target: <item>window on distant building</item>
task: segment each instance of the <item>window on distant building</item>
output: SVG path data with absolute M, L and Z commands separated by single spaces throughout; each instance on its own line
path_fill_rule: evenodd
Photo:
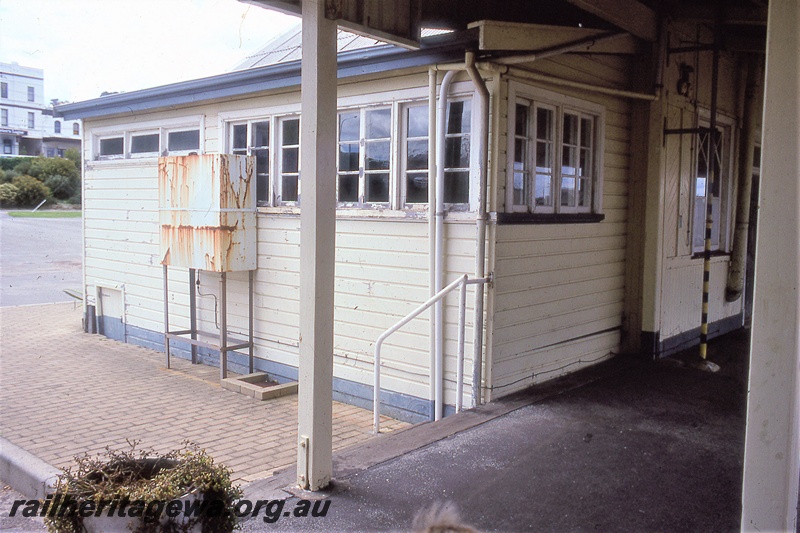
M 55 121 L 54 124 L 54 133 L 60 134 L 61 132 L 61 122 L 59 121 Z
M 597 105 L 515 85 L 513 97 L 509 99 L 509 178 L 507 202 L 507 211 L 535 213 L 539 214 L 594 213 L 599 211 L 601 171 L 600 157 L 603 110 Z
M 31 129 L 35 128 L 35 116 L 33 112 L 28 112 L 27 115 L 27 124 L 29 129 Z
M 80 131 L 79 123 L 73 123 L 73 135 L 79 135 Z
M 8 139 L 3 140 L 3 153 L 6 154 L 12 154 L 12 141 Z
M 6 82 L 0 82 L 0 97 L 3 98 L 8 98 L 8 83 Z
M 269 201 L 270 157 L 270 120 L 260 119 L 238 124 L 233 124 L 230 128 L 230 147 L 233 154 L 255 156 L 255 162 L 257 201 L 259 205 L 268 205 Z
M 35 88 L 31 86 L 28 86 L 27 91 L 27 98 L 29 102 L 34 102 L 35 100 Z
M 65 154 L 66 150 L 64 149 L 57 149 L 57 153 L 58 157 L 63 158 L 65 157 Z
M 0 109 L 0 126 L 9 126 L 8 109 Z
M 726 250 L 730 212 L 728 201 L 731 189 L 731 179 L 730 165 L 728 160 L 730 152 L 730 125 L 717 123 L 716 144 L 710 130 L 704 131 L 697 136 L 697 142 L 694 185 L 694 211 L 692 231 L 692 249 L 694 253 L 704 252 L 708 203 L 711 203 L 711 251 Z M 700 127 L 709 128 L 708 120 L 700 119 Z
M 47 157 L 55 157 L 56 151 L 56 149 L 54 148 L 47 148 L 46 151 Z

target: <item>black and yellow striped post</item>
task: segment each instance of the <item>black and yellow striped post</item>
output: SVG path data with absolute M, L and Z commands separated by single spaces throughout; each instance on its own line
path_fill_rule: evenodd
M 704 248 L 702 309 L 701 319 L 700 352 L 701 359 L 705 362 L 707 355 L 708 323 L 710 284 L 711 256 L 711 238 L 713 223 L 713 203 L 711 199 L 711 193 L 718 177 L 716 176 L 717 166 L 718 142 L 719 136 L 717 130 L 717 109 L 720 45 L 720 37 L 722 17 L 722 4 L 718 1 L 714 30 L 710 119 L 709 130 L 707 140 L 708 145 L 707 149 L 708 171 L 706 183 L 706 218 Z

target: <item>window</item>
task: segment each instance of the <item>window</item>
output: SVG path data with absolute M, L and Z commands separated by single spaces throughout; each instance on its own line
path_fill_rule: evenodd
M 199 150 L 200 140 L 200 133 L 198 129 L 193 130 L 179 131 L 170 131 L 168 134 L 168 144 L 167 148 L 169 152 L 177 152 L 195 150 Z
M 300 169 L 299 118 L 284 118 L 279 121 L 279 152 L 278 156 L 280 164 L 277 197 L 278 203 L 297 202 L 300 196 Z
M 4 139 L 6 140 L 3 140 L 3 153 L 6 154 L 12 154 L 12 141 L 8 139 Z
M 0 97 L 3 98 L 8 98 L 8 83 L 6 82 L 0 82 Z
M 428 189 L 429 177 L 428 173 L 429 153 L 429 139 L 428 104 L 421 105 L 410 105 L 404 109 L 403 134 L 404 139 L 402 148 L 403 158 L 403 204 L 409 204 L 428 203 Z
M 718 124 L 717 134 L 713 135 L 709 129 L 698 134 L 696 148 L 696 169 L 694 181 L 694 198 L 692 236 L 692 249 L 694 253 L 704 252 L 705 247 L 707 211 L 710 201 L 712 222 L 710 238 L 712 251 L 724 250 L 726 245 L 729 210 L 727 203 L 730 189 L 730 174 L 727 159 L 729 152 L 729 126 Z M 701 120 L 699 125 L 708 129 L 709 123 Z
M 124 152 L 124 141 L 123 137 L 112 137 L 110 138 L 104 138 L 99 140 L 99 157 L 105 159 L 122 157 Z
M 35 88 L 31 86 L 27 86 L 27 99 L 30 103 L 35 101 Z
M 599 160 L 602 119 L 602 110 L 593 105 L 557 95 L 546 95 L 541 99 L 516 96 L 511 100 L 514 110 L 510 113 L 509 150 L 509 174 L 508 211 L 555 214 L 580 213 L 593 213 L 599 210 L 600 194 L 599 189 L 601 164 Z
M 471 127 L 471 105 L 469 101 L 456 101 L 449 104 L 447 114 L 447 120 L 445 140 L 444 171 L 444 202 L 451 204 L 456 203 L 461 204 L 469 202 L 470 135 Z
M 231 152 L 234 154 L 255 156 L 256 170 L 256 188 L 257 204 L 262 205 L 269 205 L 270 157 L 270 120 L 261 120 L 238 124 L 233 124 L 230 129 L 231 139 Z
M 80 131 L 80 128 L 79 123 L 73 123 L 73 135 L 79 135 Z
M 7 126 L 9 125 L 8 118 L 8 109 L 0 109 L 0 126 Z
M 54 148 L 48 148 L 47 147 L 46 152 L 47 157 L 55 157 L 56 151 Z
M 61 132 L 61 122 L 59 121 L 55 121 L 54 124 L 54 133 L 60 134 Z
M 159 133 L 139 133 L 130 135 L 130 153 L 132 157 L 157 156 L 159 152 L 160 142 L 160 137 Z
M 64 149 L 57 149 L 57 153 L 58 157 L 63 158 L 65 157 L 65 154 L 66 150 Z
M 339 114 L 339 125 L 338 198 L 340 203 L 361 204 L 383 203 L 388 204 L 389 200 L 392 115 L 390 108 L 349 110 Z
M 35 116 L 33 112 L 28 112 L 27 115 L 27 122 L 28 128 L 32 129 L 35 128 Z

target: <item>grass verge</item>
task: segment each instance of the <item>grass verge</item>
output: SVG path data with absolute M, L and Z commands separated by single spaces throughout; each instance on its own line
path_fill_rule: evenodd
M 38 211 L 34 212 L 26 211 L 9 211 L 8 214 L 13 217 L 24 218 L 81 218 L 81 211 Z

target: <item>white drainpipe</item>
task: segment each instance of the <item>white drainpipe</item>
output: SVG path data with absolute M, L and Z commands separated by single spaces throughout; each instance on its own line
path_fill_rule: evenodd
M 475 279 L 481 279 L 485 276 L 486 243 L 486 217 L 488 170 L 488 145 L 489 103 L 490 95 L 483 78 L 475 66 L 475 52 L 467 51 L 465 58 L 466 69 L 478 91 L 480 108 L 479 141 L 478 161 L 479 169 L 478 206 L 476 216 L 476 248 Z M 476 285 L 474 317 L 472 397 L 473 406 L 481 404 L 481 388 L 483 343 L 484 285 Z
M 429 243 L 429 296 L 433 297 L 437 292 L 436 249 L 436 197 L 435 190 L 437 162 L 436 157 L 437 138 L 436 131 L 437 70 L 433 66 L 429 70 L 429 138 L 428 179 L 428 221 Z M 429 331 L 430 353 L 430 401 L 435 404 L 436 396 L 436 389 L 434 371 L 436 365 L 437 329 L 436 308 L 435 306 L 430 309 Z
M 447 97 L 451 81 L 455 73 L 454 71 L 448 71 L 442 81 L 438 103 L 436 127 L 436 159 L 435 210 L 435 294 L 443 288 L 444 276 L 444 189 L 445 147 L 447 106 L 448 102 Z M 434 420 L 442 419 L 443 409 L 443 337 L 444 333 L 443 322 L 443 306 L 441 300 L 435 304 L 435 366 L 434 371 L 435 391 Z

